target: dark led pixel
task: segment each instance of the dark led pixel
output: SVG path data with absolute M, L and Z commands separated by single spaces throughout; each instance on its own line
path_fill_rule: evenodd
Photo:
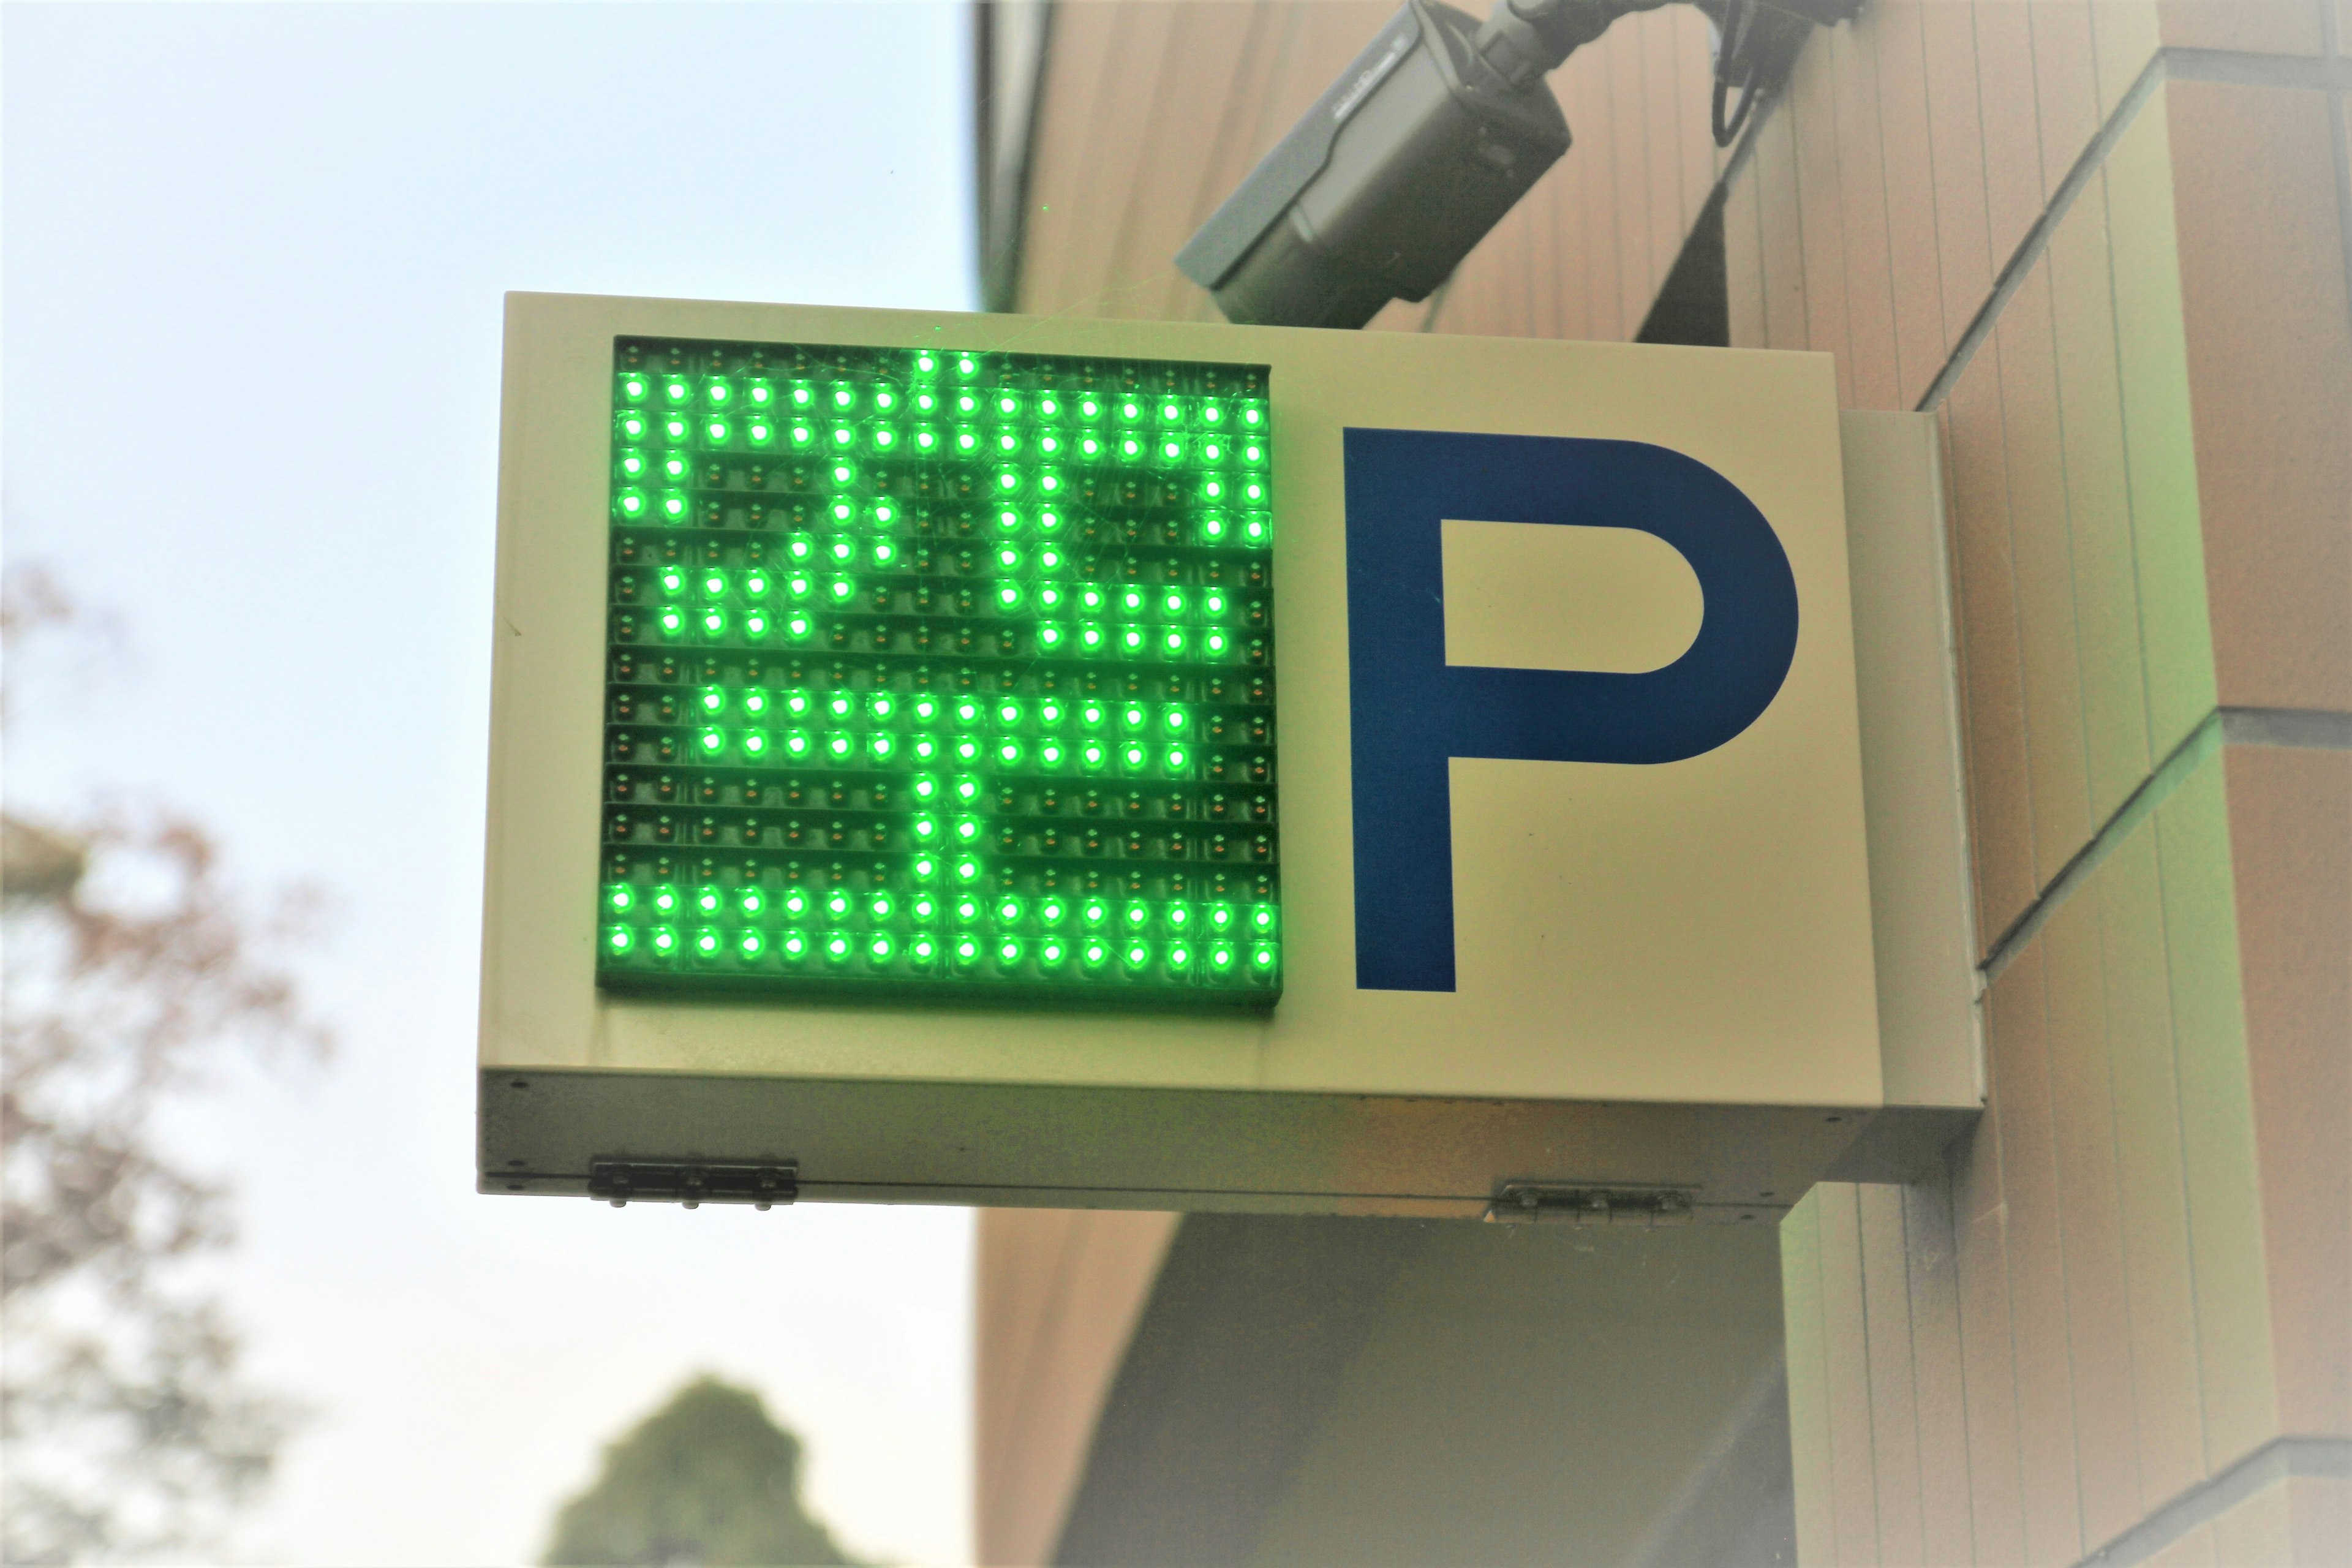
M 604 985 L 1188 1006 L 1272 1005 L 1281 988 L 1278 765 L 1275 725 L 1270 422 L 1265 366 L 633 338 L 615 342 L 599 979 Z

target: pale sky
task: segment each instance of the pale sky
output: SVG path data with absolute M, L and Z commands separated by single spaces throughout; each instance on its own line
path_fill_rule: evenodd
M 195 1158 L 236 1180 L 244 1229 L 224 1282 L 257 1378 L 318 1408 L 238 1555 L 309 1563 L 497 1564 L 535 1559 L 552 1505 L 591 1476 L 598 1446 L 695 1369 L 751 1382 L 810 1443 L 810 1500 L 856 1551 L 914 1563 L 960 1563 L 968 1552 L 971 1223 L 962 1211 L 812 1205 L 771 1213 L 476 1196 L 470 1145 L 502 292 L 520 289 L 945 309 L 972 307 L 965 7 L 866 5 L 9 5 L 0 12 L 0 267 L 5 267 L 5 519 L 9 559 L 48 563 L 88 605 L 121 616 L 130 654 L 84 691 L 39 691 L 14 717 L 5 784 L 12 810 L 73 809 L 100 796 L 180 804 L 218 831 L 241 881 L 317 880 L 341 905 L 332 938 L 300 970 L 342 1047 L 325 1070 L 232 1084 L 178 1130 Z

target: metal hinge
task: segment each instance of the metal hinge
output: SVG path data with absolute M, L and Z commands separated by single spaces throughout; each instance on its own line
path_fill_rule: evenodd
M 1485 1216 L 1487 1222 L 1507 1224 L 1553 1224 L 1646 1227 L 1688 1225 L 1692 1218 L 1691 1195 L 1686 1190 L 1664 1188 L 1612 1188 L 1513 1183 L 1504 1184 Z
M 691 1209 L 705 1202 L 751 1205 L 761 1210 L 797 1201 L 797 1168 L 792 1164 L 707 1163 L 677 1162 L 593 1161 L 588 1182 L 588 1195 L 621 1207 L 631 1200 L 677 1202 Z

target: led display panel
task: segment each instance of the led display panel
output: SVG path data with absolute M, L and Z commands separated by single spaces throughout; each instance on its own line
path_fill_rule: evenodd
M 1932 419 L 1841 415 L 1826 356 L 1662 346 L 518 293 L 505 323 L 490 686 L 476 1175 L 484 1192 L 761 1204 L 814 1200 L 1472 1217 L 1768 1221 L 1812 1184 L 1931 1162 L 1978 1104 L 1973 972 Z
M 1279 766 L 1275 721 L 1269 371 L 1263 365 L 876 347 L 625 338 L 615 340 L 597 981 L 607 988 L 1266 1008 L 1281 992 Z

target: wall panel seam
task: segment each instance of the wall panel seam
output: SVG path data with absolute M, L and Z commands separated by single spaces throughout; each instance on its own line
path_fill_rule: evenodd
M 2335 101 L 2352 87 L 2352 59 L 2324 59 L 2168 47 L 2153 56 L 2074 163 L 2020 245 L 2000 269 L 1993 287 L 1916 407 L 1930 412 L 1948 397 L 2027 273 L 2040 260 L 2054 231 L 2154 92 L 2168 79 L 2325 90 Z M 2339 216 L 2352 205 L 2352 186 L 2339 192 Z M 2333 135 L 2340 146 L 2344 141 L 2340 111 Z M 2347 279 L 2352 279 L 2352 245 L 2346 246 Z M 2352 235 L 2352 216 L 2343 226 Z
M 2124 1568 L 2150 1561 L 2168 1547 L 2244 1501 L 2292 1479 L 2352 1479 L 2352 1438 L 2286 1436 L 2273 1439 L 2215 1476 L 2197 1483 L 2103 1546 L 2081 1558 L 2075 1568 Z
M 2114 851 L 2222 742 L 2222 714 L 2218 709 L 2208 714 L 2133 792 L 1992 944 L 1980 967 L 1990 985 L 2038 934 L 2059 906 L 2074 894 Z
M 1922 411 L 1933 411 L 1948 396 L 1981 345 L 1990 338 L 2002 310 L 2047 247 L 2052 235 L 2147 100 L 2165 79 L 2166 56 L 2161 53 L 2153 58 L 2077 159 L 2022 240 L 1997 273 L 1993 288 L 1955 344 L 1942 368 L 1916 406 Z
M 2163 803 L 2207 755 L 2223 744 L 2297 749 L 2352 751 L 2352 713 L 2294 710 L 2231 707 L 2214 709 L 2180 742 L 1996 941 L 1980 968 L 1989 985 L 2037 934 L 2059 905 L 2076 891 L 2142 821 Z

